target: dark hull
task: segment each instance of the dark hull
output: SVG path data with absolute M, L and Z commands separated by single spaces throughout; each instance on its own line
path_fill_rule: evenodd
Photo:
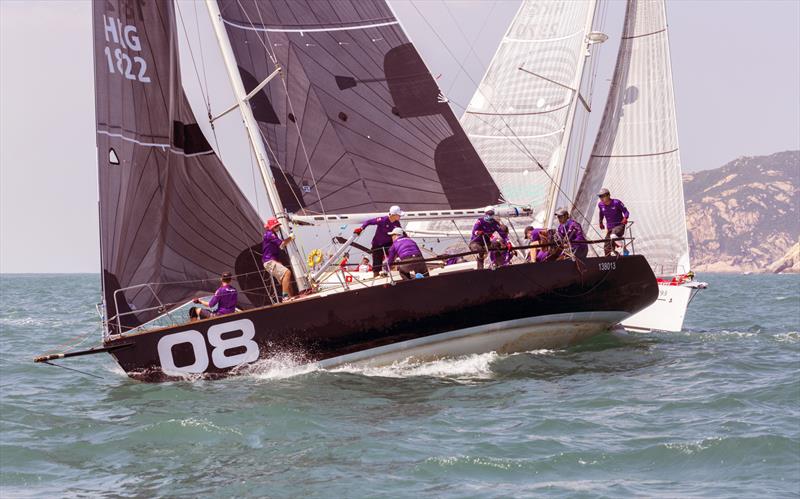
M 568 261 L 517 265 L 491 270 L 457 272 L 378 287 L 355 290 L 242 312 L 208 320 L 128 335 L 108 341 L 106 345 L 130 344 L 111 353 L 130 376 L 151 381 L 165 380 L 173 374 L 187 373 L 213 377 L 233 374 L 244 365 L 280 352 L 291 351 L 324 366 L 351 361 L 384 362 L 407 356 L 426 358 L 430 354 L 457 354 L 489 348 L 509 353 L 534 348 L 557 348 L 567 346 L 599 332 L 653 303 L 659 294 L 656 279 L 643 256 L 588 258 L 580 272 L 574 262 Z M 499 336 L 515 330 L 519 333 L 497 342 Z M 479 340 L 467 345 L 465 338 L 479 336 Z

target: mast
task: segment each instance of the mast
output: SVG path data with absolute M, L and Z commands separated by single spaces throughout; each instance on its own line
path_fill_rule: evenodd
M 206 0 L 206 4 L 220 48 L 230 82 L 233 88 L 239 109 L 267 192 L 267 196 L 274 214 L 284 225 L 288 225 L 289 218 L 282 204 L 274 178 L 271 172 L 265 147 L 260 135 L 260 128 L 254 117 L 249 100 L 257 91 L 248 94 L 241 79 L 232 47 L 221 16 L 216 0 Z M 308 287 L 303 261 L 295 241 L 291 240 L 286 247 L 291 263 L 292 271 L 297 282 L 298 288 L 302 291 Z M 278 69 L 256 88 L 261 89 L 267 82 L 277 74 Z
M 545 228 L 551 228 L 553 217 L 559 197 L 559 189 L 563 179 L 569 144 L 578 103 L 581 99 L 580 90 L 583 74 L 588 56 L 588 51 L 583 63 L 579 65 L 571 86 L 573 93 L 561 142 L 557 149 L 558 161 L 547 195 L 545 206 L 544 224 Z M 587 37 L 591 31 L 596 9 L 597 0 L 590 0 L 584 31 L 583 45 L 587 51 L 590 43 Z

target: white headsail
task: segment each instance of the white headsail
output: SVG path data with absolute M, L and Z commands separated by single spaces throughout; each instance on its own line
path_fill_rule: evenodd
M 555 195 L 550 177 L 559 182 L 562 175 L 575 107 L 579 102 L 578 93 L 586 57 L 587 35 L 590 31 L 596 2 L 592 0 L 571 0 L 551 1 L 529 0 L 523 2 L 502 41 L 486 73 L 462 118 L 462 123 L 469 137 L 506 198 L 511 203 L 531 205 L 540 224 L 546 220 L 544 212 L 552 202 L 550 198 Z M 539 167 L 537 160 L 546 171 Z
M 690 268 L 672 77 L 664 0 L 629 0 L 614 77 L 598 135 L 582 181 L 573 211 L 586 214 L 591 220 L 580 220 L 585 225 L 597 222 L 597 190 L 606 186 L 615 198 L 622 199 L 630 211 L 637 253 L 644 254 L 659 273 L 689 272 Z

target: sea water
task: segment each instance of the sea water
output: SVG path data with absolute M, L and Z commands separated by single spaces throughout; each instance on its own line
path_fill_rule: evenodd
M 279 354 L 261 363 L 252 375 L 224 380 L 146 384 L 128 379 L 106 353 L 59 362 L 100 378 L 32 362 L 32 357 L 61 345 L 85 348 L 97 343 L 100 333 L 94 306 L 99 294 L 97 275 L 2 275 L 0 314 L 0 496 L 27 496 L 344 497 L 518 497 L 541 496 L 600 497 L 657 496 L 787 497 L 800 495 L 800 275 L 701 275 L 711 286 L 692 302 L 683 332 L 650 334 L 608 333 L 574 348 L 507 355 L 490 353 L 424 364 L 400 363 L 387 368 L 318 370 L 300 365 L 291 354 Z

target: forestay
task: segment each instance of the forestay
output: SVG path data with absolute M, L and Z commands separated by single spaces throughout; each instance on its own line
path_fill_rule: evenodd
M 466 208 L 499 202 L 500 192 L 475 151 L 415 48 L 409 41 L 387 4 L 381 0 L 309 1 L 222 0 L 219 5 L 245 88 L 250 93 L 279 66 L 282 75 L 269 83 L 250 100 L 265 143 L 282 202 L 288 211 L 304 213 L 346 213 L 383 211 L 395 203 L 408 210 Z
M 255 212 L 234 183 L 200 131 L 185 99 L 180 79 L 172 1 L 131 2 L 109 0 L 93 2 L 93 13 L 101 253 L 104 298 L 110 332 L 120 332 L 138 326 L 177 305 L 214 289 L 222 272 L 233 271 L 239 274 L 255 271 L 259 265 L 260 222 Z M 256 273 L 256 280 L 248 285 L 253 300 L 264 296 L 263 284 Z M 248 298 L 241 295 L 240 305 L 248 306 Z
M 624 29 L 609 97 L 596 141 L 580 187 L 574 211 L 591 214 L 591 219 L 582 223 L 597 223 L 597 191 L 604 186 L 610 189 L 612 196 L 623 200 L 631 212 L 637 252 L 645 255 L 659 273 L 689 272 L 689 257 L 671 67 L 664 0 L 629 0 L 627 7 Z

